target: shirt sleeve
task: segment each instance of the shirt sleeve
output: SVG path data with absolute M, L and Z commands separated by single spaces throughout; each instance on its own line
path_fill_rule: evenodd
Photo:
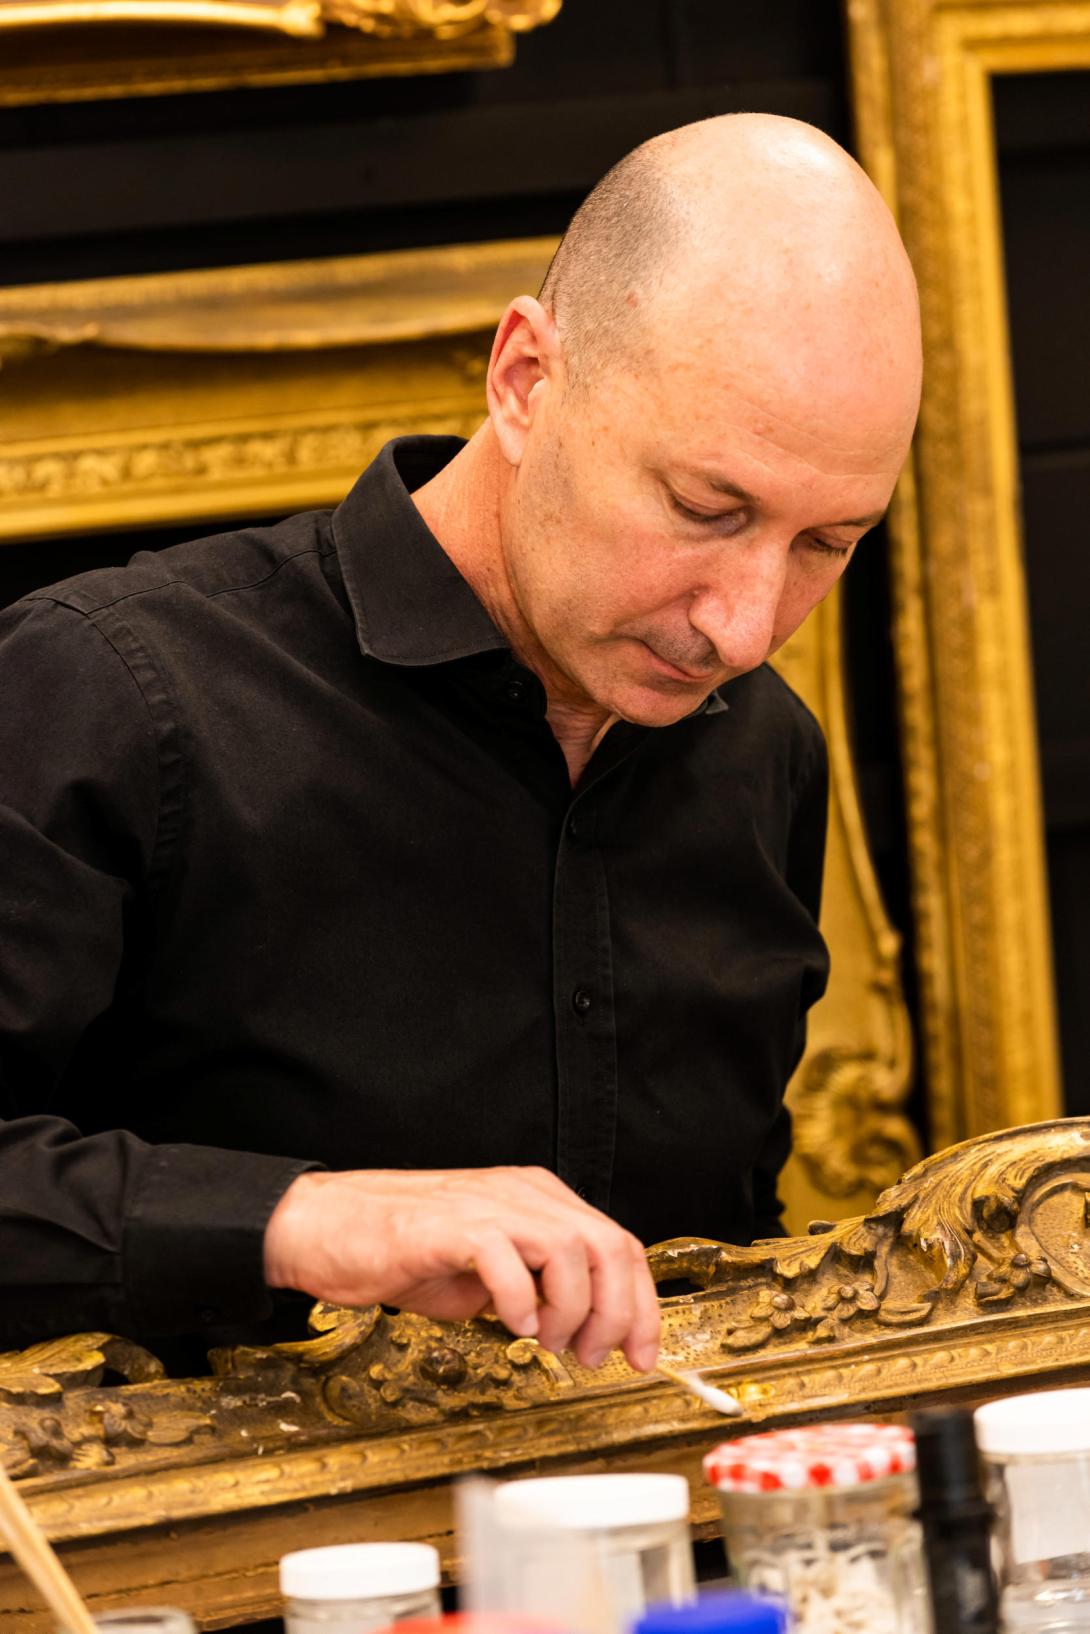
M 225 1320 L 260 1320 L 274 1308 L 262 1275 L 264 1226 L 283 1191 L 310 1163 L 197 1146 L 150 1146 L 123 1129 L 87 1134 L 53 1112 L 61 1079 L 80 1038 L 110 1006 L 119 974 L 128 918 L 160 862 L 166 789 L 161 745 L 144 698 L 126 662 L 86 615 L 50 600 L 31 598 L 0 616 L 0 1086 L 0 1348 L 88 1328 L 147 1335 L 193 1331 Z M 110 1119 L 95 1107 L 95 1130 Z
M 827 752 L 820 726 L 807 711 L 807 748 L 795 786 L 786 875 L 794 892 L 817 925 L 820 913 L 828 812 L 829 781 Z M 783 1102 L 753 1171 L 754 1238 L 784 1236 L 782 1216 L 784 1205 L 778 1195 L 778 1180 L 791 1148 L 791 1114 Z M 804 965 L 795 1035 L 783 1091 L 802 1058 L 806 1043 L 808 1010 L 824 994 L 828 976 L 828 955 Z

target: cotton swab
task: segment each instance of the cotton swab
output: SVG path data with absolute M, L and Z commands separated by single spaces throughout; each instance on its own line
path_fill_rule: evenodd
M 738 1417 L 744 1414 L 744 1407 L 731 1392 L 707 1384 L 695 1371 L 676 1369 L 661 1363 L 657 1366 L 657 1372 L 683 1389 L 696 1396 L 718 1412 L 726 1416 Z

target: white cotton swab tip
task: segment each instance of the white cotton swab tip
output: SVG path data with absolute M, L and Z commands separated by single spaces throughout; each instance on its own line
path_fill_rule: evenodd
M 718 1412 L 726 1416 L 736 1417 L 744 1414 L 744 1407 L 732 1393 L 708 1384 L 694 1371 L 675 1369 L 660 1363 L 656 1370 L 663 1376 L 690 1393 L 696 1396 Z

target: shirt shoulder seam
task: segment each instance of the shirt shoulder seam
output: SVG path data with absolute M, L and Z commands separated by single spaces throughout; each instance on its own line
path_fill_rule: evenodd
M 93 629 L 123 667 L 143 705 L 155 758 L 157 791 L 156 808 L 156 829 L 148 867 L 148 881 L 153 881 L 169 866 L 180 830 L 184 791 L 183 761 L 180 751 L 176 754 L 177 766 L 175 811 L 170 813 L 174 821 L 167 822 L 168 794 L 173 793 L 164 766 L 163 727 L 178 729 L 177 709 L 173 720 L 160 722 L 131 658 L 103 621 L 102 615 L 111 613 L 117 604 L 112 602 L 88 611 L 45 592 L 39 592 L 35 599 L 52 602 L 79 616 L 87 626 Z M 159 680 L 165 698 L 173 705 L 173 695 L 161 670 L 129 624 L 118 621 L 117 633 L 131 641 L 143 660 Z
M 27 600 L 50 601 L 90 618 L 100 613 L 106 612 L 124 602 L 151 595 L 180 585 L 194 590 L 205 599 L 212 600 L 221 596 L 257 588 L 274 577 L 285 567 L 304 556 L 321 556 L 330 554 L 334 546 L 311 546 L 287 556 L 259 578 L 238 584 L 228 585 L 216 590 L 202 591 L 189 580 L 176 576 L 138 587 L 111 598 L 85 606 L 75 600 L 58 593 L 58 587 L 31 593 Z

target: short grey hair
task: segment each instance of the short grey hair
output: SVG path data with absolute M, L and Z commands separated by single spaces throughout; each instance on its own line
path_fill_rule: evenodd
M 577 387 L 605 371 L 639 340 L 648 298 L 683 236 L 683 211 L 675 189 L 668 182 L 657 144 L 645 143 L 624 157 L 598 183 L 577 210 L 553 258 L 538 297 L 552 314 L 560 334 L 570 381 Z

